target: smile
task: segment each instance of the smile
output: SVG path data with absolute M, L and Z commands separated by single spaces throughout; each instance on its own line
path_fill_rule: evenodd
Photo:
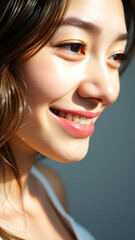
M 74 115 L 70 113 L 68 113 L 54 109 L 51 109 L 53 113 L 60 117 L 65 118 L 68 120 L 73 121 L 79 124 L 85 124 L 89 125 L 92 121 L 92 119 L 86 118 L 82 116 L 76 115 Z
M 69 132 L 74 133 L 74 134 L 79 136 L 86 137 L 92 135 L 94 131 L 94 127 L 93 118 L 99 116 L 100 112 L 94 113 L 86 111 L 77 111 L 61 110 L 61 109 L 59 110 L 52 108 L 50 110 L 52 114 L 55 119 L 62 127 Z

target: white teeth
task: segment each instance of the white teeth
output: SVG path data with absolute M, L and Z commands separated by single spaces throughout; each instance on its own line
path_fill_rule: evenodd
M 65 118 L 72 121 L 73 117 L 71 113 L 70 115 L 69 113 L 65 115 Z
M 88 119 L 86 120 L 88 125 L 89 124 L 92 122 L 92 119 Z
M 73 121 L 80 124 L 85 124 L 89 125 L 92 121 L 92 119 L 90 119 L 78 116 L 79 115 L 74 115 L 67 113 L 69 114 L 65 114 L 65 118 L 69 120 Z
M 65 118 L 71 121 L 73 121 L 80 124 L 84 124 L 89 125 L 92 121 L 92 119 L 90 119 L 76 115 L 71 115 L 73 114 L 63 112 L 61 111 L 55 110 L 54 113 L 63 118 Z
M 82 117 L 80 117 L 80 119 L 79 123 L 82 124 L 86 124 L 86 118 Z
M 75 115 L 74 117 L 73 115 L 73 121 L 79 123 L 80 119 L 79 116 Z

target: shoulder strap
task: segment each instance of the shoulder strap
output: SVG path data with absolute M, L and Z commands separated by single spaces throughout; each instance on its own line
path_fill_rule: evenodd
M 43 185 L 48 196 L 50 200 L 51 201 L 55 208 L 59 213 L 62 217 L 65 222 L 74 233 L 76 237 L 76 240 L 95 240 L 91 233 L 90 233 L 84 228 L 79 224 L 75 222 L 73 218 L 67 213 L 61 204 L 56 195 L 51 186 L 45 177 L 36 167 L 32 167 L 31 172 L 42 184 Z
M 49 198 L 53 204 L 56 209 L 65 220 L 66 224 L 70 227 L 76 236 L 77 240 L 81 240 L 80 239 L 78 235 L 78 232 L 76 230 L 75 224 L 76 225 L 72 217 L 67 214 L 64 208 L 63 208 L 56 195 L 49 183 L 45 177 L 36 167 L 32 167 L 31 172 L 37 179 L 41 182 L 45 189 Z

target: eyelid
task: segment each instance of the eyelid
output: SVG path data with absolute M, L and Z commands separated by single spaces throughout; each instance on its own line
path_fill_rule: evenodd
M 79 39 L 67 39 L 69 40 L 64 40 L 59 42 L 57 45 L 65 43 L 80 43 L 85 44 L 85 42 Z
M 127 59 L 127 54 L 123 52 L 117 52 L 119 53 L 115 53 L 110 56 L 109 59 L 111 59 L 111 57 L 117 56 L 118 57 L 122 56 L 120 57 L 122 58 L 117 61 L 126 61 Z M 113 60 L 116 61 L 118 60 Z
M 107 57 L 107 62 L 109 66 L 115 69 L 117 68 L 117 69 L 121 66 L 123 62 L 127 60 L 127 54 L 123 52 L 116 52 Z M 122 57 L 119 59 L 110 59 L 116 56 L 117 57 Z
M 56 47 L 69 45 L 78 44 L 79 46 L 79 44 L 86 49 L 87 49 L 87 44 L 82 41 L 78 40 L 66 40 L 68 41 L 63 41 L 57 44 Z
M 81 60 L 79 59 L 85 56 L 86 56 L 87 46 L 87 44 L 86 43 L 82 41 L 77 39 L 76 41 L 76 39 L 72 40 L 74 39 L 70 40 L 62 41 L 61 42 L 56 45 L 56 46 L 58 49 L 62 49 L 63 50 L 58 53 L 63 55 L 64 58 L 72 61 L 77 60 Z

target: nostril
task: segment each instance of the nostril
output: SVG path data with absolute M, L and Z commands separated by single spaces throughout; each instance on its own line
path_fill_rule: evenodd
M 98 99 L 99 104 L 100 103 L 103 103 L 103 100 L 102 99 Z
M 95 103 L 97 106 L 97 103 L 102 103 L 103 101 L 103 99 L 95 97 L 91 98 L 90 96 L 89 100 L 90 98 L 94 105 Z
M 100 103 L 102 103 L 104 101 L 100 98 L 94 98 L 94 100 Z

